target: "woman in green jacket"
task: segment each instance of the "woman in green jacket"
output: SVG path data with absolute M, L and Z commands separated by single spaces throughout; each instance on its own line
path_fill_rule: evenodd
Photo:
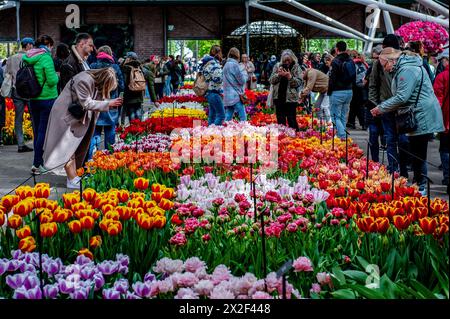
M 57 84 L 59 79 L 55 70 L 53 60 L 51 54 L 51 49 L 55 43 L 49 35 L 43 35 L 36 41 L 36 48 L 30 50 L 22 58 L 25 63 L 33 66 L 37 80 L 43 89 L 39 96 L 30 100 L 29 106 L 32 118 L 32 122 L 34 138 L 34 157 L 32 169 L 32 173 L 41 173 L 45 172 L 43 165 L 43 149 L 49 116 L 53 105 L 58 95 Z

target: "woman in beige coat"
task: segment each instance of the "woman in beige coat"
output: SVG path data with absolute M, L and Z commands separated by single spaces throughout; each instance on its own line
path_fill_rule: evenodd
M 76 175 L 76 170 L 82 166 L 89 149 L 90 141 L 94 132 L 95 125 L 100 112 L 107 111 L 111 108 L 116 108 L 122 104 L 122 99 L 120 98 L 109 100 L 110 92 L 116 89 L 117 82 L 114 70 L 111 68 L 92 70 L 82 72 L 73 77 L 67 84 L 55 102 L 51 112 L 46 133 L 44 148 L 44 167 L 48 170 L 59 167 L 64 166 L 67 176 L 67 188 L 78 188 L 80 178 Z M 80 119 L 75 118 L 69 111 L 69 106 L 73 103 L 78 103 L 85 110 L 84 116 Z

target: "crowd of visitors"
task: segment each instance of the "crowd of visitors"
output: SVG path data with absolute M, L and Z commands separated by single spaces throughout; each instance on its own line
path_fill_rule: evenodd
M 440 148 L 444 178 L 442 183 L 448 186 L 449 174 L 448 158 L 449 110 L 448 86 L 449 58 L 447 49 L 437 57 L 438 66 L 432 67 L 424 55 L 422 42 L 404 43 L 398 36 L 391 34 L 385 37 L 383 43 L 373 48 L 370 57 L 348 48 L 345 41 L 339 41 L 330 52 L 296 54 L 288 49 L 283 51 L 280 57 L 273 55 L 269 58 L 256 59 L 232 47 L 225 57 L 220 46 L 215 44 L 197 66 L 185 63 L 180 56 L 161 57 L 153 55 L 145 61 L 134 52 L 128 52 L 125 57 L 119 59 L 108 45 L 95 49 L 90 34 L 78 34 L 73 46 L 58 44 L 54 58 L 51 51 L 55 43 L 50 36 L 43 35 L 36 41 L 25 37 L 21 42 L 21 50 L 6 61 L 0 70 L 1 90 L 0 129 L 4 123 L 4 96 L 13 99 L 16 113 L 15 130 L 19 153 L 33 151 L 24 144 L 22 124 L 25 105 L 29 106 L 32 119 L 34 137 L 34 156 L 32 172 L 36 174 L 66 162 L 67 187 L 77 187 L 79 182 L 74 171 L 93 156 L 94 150 L 100 147 L 102 131 L 104 135 L 104 147 L 108 149 L 115 141 L 116 127 L 134 119 L 142 119 L 144 95 L 146 91 L 157 108 L 157 101 L 166 95 L 176 94 L 185 81 L 186 73 L 195 69 L 197 76 L 194 86 L 204 86 L 203 94 L 208 102 L 208 124 L 219 126 L 237 116 L 240 121 L 246 121 L 246 90 L 256 89 L 257 84 L 266 84 L 270 91 L 267 104 L 274 107 L 278 123 L 299 130 L 296 116 L 298 105 L 306 106 L 311 112 L 313 104 L 321 118 L 335 126 L 337 138 L 345 139 L 349 128 L 356 129 L 356 119 L 362 129 L 368 130 L 371 160 L 378 161 L 380 148 L 387 151 L 389 172 L 408 177 L 409 169 L 413 171 L 414 179 L 422 193 L 426 193 L 427 157 L 428 142 L 439 134 Z M 36 80 L 40 88 L 39 94 L 26 98 L 17 91 L 16 81 L 23 68 L 22 64 L 33 67 Z

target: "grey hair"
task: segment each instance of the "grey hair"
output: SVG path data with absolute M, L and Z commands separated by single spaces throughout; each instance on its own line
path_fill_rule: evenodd
M 284 59 L 284 58 L 289 57 L 294 63 L 298 63 L 298 60 L 293 51 L 289 49 L 287 49 L 283 51 L 281 55 L 281 59 L 280 60 L 282 64 Z
M 379 45 L 375 46 L 372 50 L 372 54 L 374 53 L 378 55 L 380 55 L 383 49 L 382 45 Z

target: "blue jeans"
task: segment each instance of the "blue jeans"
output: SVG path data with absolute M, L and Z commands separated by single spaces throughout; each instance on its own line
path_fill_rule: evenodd
M 52 107 L 55 101 L 54 99 L 50 100 L 30 100 L 30 108 L 34 138 L 33 145 L 34 143 L 34 157 L 33 164 L 36 168 L 43 164 L 43 148 L 45 140 L 48 122 Z M 50 131 L 49 134 L 53 134 Z
M 440 145 L 439 149 L 443 170 L 443 183 L 444 185 L 448 185 L 449 181 L 449 146 L 450 138 L 449 140 L 450 134 L 448 133 L 440 133 Z
M 222 97 L 218 93 L 212 92 L 208 92 L 206 96 L 208 102 L 209 108 L 208 121 L 208 125 L 210 125 L 214 124 L 218 126 L 223 124 L 223 122 L 225 118 L 225 111 L 224 109 Z
M 379 162 L 379 137 L 382 133 L 382 130 L 380 126 L 375 123 L 370 123 L 369 126 L 369 137 L 370 147 L 371 159 L 375 162 Z
M 245 108 L 243 104 L 240 101 L 234 105 L 225 107 L 226 112 L 225 121 L 229 121 L 232 120 L 235 112 L 237 113 L 241 122 L 246 121 L 247 119 Z
M 26 103 L 25 101 L 21 99 L 13 98 L 13 102 L 15 107 L 15 117 L 14 130 L 17 141 L 18 147 L 23 146 L 25 145 L 24 141 L 23 130 L 23 124 L 24 112 Z
M 96 126 L 94 132 L 94 134 L 91 140 L 90 147 L 88 154 L 87 160 L 88 160 L 92 159 L 94 147 L 98 150 L 100 147 L 102 130 L 104 129 L 105 134 L 104 145 L 104 149 L 108 149 L 111 144 L 112 146 L 115 142 L 115 131 L 116 127 L 114 126 Z
M 404 150 L 408 151 L 409 147 L 409 143 L 407 135 L 402 134 L 397 134 L 395 116 L 394 112 L 383 114 L 382 119 L 382 123 L 386 139 L 388 162 L 389 163 L 388 168 L 391 175 L 394 171 L 398 172 L 400 167 L 400 175 L 404 177 L 408 178 L 408 171 L 407 167 L 408 161 L 408 154 Z
M 126 114 L 129 118 L 129 121 L 135 120 L 137 119 L 142 120 L 142 104 L 140 103 L 131 103 L 133 104 L 129 104 L 125 105 L 126 113 Z
M 330 100 L 330 104 L 331 120 L 335 123 L 337 131 L 337 136 L 342 139 L 345 139 L 346 135 L 345 130 L 349 109 L 353 94 L 352 90 L 343 90 L 339 91 L 335 91 L 331 93 Z

